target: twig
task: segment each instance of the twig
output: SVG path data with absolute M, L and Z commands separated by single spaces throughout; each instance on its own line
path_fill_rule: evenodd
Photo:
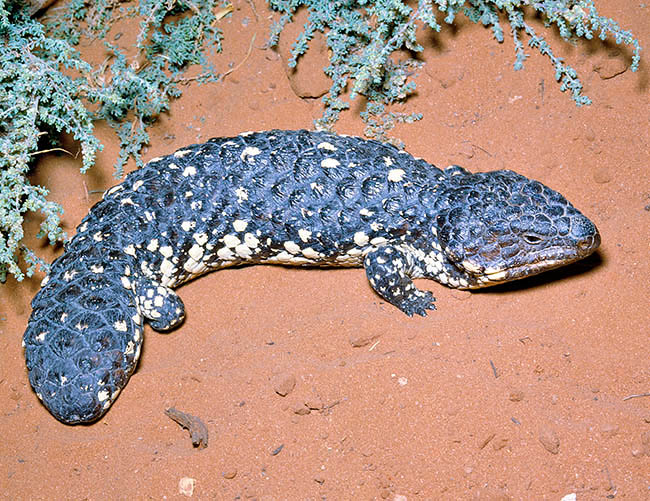
M 235 71 L 243 65 L 251 54 L 253 46 L 256 36 L 256 34 L 253 34 L 247 53 L 243 60 L 233 68 L 225 72 L 218 80 L 222 80 L 228 75 Z
M 62 148 L 52 148 L 50 149 L 44 150 L 40 150 L 35 152 L 31 152 L 30 155 L 34 155 L 48 153 L 58 151 L 66 153 L 72 157 L 76 159 L 76 155 L 73 154 L 67 150 L 66 150 Z
M 189 430 L 193 446 L 202 449 L 207 447 L 208 443 L 208 432 L 207 428 L 200 418 L 191 415 L 180 411 L 174 408 L 165 409 L 165 414 L 181 426 L 181 427 Z
M 495 378 L 498 378 L 499 376 L 499 375 L 495 366 L 495 365 L 492 360 L 489 360 L 489 362 L 493 371 Z
M 259 17 L 255 6 L 253 1 L 251 0 L 247 0 L 247 2 L 250 6 L 253 12 L 255 18 L 258 23 L 259 21 Z
M 627 396 L 622 399 L 624 401 L 635 398 L 648 397 L 650 397 L 650 393 L 643 393 L 641 394 L 634 394 Z

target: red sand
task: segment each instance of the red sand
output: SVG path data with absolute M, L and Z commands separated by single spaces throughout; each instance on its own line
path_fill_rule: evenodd
M 92 426 L 66 426 L 55 420 L 39 402 L 29 385 L 20 341 L 41 276 L 0 287 L 0 427 L 0 496 L 9 499 L 182 499 L 178 484 L 185 476 L 195 480 L 193 497 L 200 499 L 553 499 L 576 493 L 578 499 L 650 498 L 650 397 L 624 398 L 650 391 L 648 344 L 649 140 L 648 53 L 639 73 L 624 70 L 631 51 L 596 41 L 572 46 L 561 42 L 554 31 L 544 31 L 554 49 L 579 71 L 594 105 L 578 108 L 559 89 L 548 61 L 532 50 L 524 71 L 513 72 L 512 40 L 497 45 L 490 31 L 465 21 L 436 35 L 422 32 L 426 65 L 417 81 L 418 93 L 402 110 L 424 112 L 424 121 L 395 130 L 410 152 L 442 167 L 455 162 L 471 170 L 513 169 L 559 190 L 598 225 L 604 242 L 596 255 L 576 265 L 523 282 L 478 293 L 458 293 L 426 280 L 418 283 L 436 292 L 438 309 L 426 318 L 410 319 L 374 295 L 362 270 L 306 270 L 264 266 L 224 270 L 194 281 L 178 290 L 188 310 L 186 323 L 168 336 L 149 330 L 137 372 L 107 415 Z M 244 60 L 254 33 L 256 38 L 250 57 L 218 85 L 191 85 L 153 131 L 147 159 L 211 137 L 272 128 L 309 128 L 322 111 L 320 100 L 298 98 L 289 84 L 280 55 L 262 48 L 271 22 L 264 3 L 256 1 L 258 22 L 249 2 L 237 0 L 233 17 L 222 21 L 225 51 L 214 59 L 220 73 Z M 44 183 L 65 209 L 65 227 L 70 233 L 105 189 L 114 184 L 111 167 L 116 157 L 116 139 L 104 126 L 97 131 L 106 146 L 95 169 L 84 177 L 78 173 L 79 159 L 48 155 L 38 165 L 33 182 Z M 632 30 L 645 48 L 650 45 L 650 11 L 646 3 L 599 0 L 600 12 Z M 208 448 L 194 450 L 187 433 L 163 413 L 171 406 L 201 418 L 210 432 Z M 362 134 L 358 100 L 336 125 L 339 133 Z M 295 387 L 283 398 L 273 390 L 285 378 L 295 377 Z M 50 259 L 60 254 L 30 237 L 25 241 Z M 314 76 L 323 60 L 301 62 L 300 71 Z M 101 44 L 81 48 L 88 57 L 103 59 Z

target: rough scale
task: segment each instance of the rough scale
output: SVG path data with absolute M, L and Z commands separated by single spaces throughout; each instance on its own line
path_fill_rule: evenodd
M 33 311 L 23 339 L 30 382 L 40 399 L 57 419 L 70 424 L 96 420 L 111 406 L 136 366 L 143 339 L 144 320 L 157 330 L 172 329 L 184 319 L 184 304 L 172 289 L 203 273 L 234 265 L 264 263 L 306 266 L 363 266 L 373 290 L 408 315 L 423 314 L 435 308 L 432 293 L 415 288 L 412 278 L 425 277 L 454 288 L 471 289 L 522 278 L 584 258 L 597 248 L 601 239 L 595 225 L 558 193 L 539 183 L 508 170 L 473 174 L 456 165 L 443 170 L 385 143 L 320 132 L 275 130 L 210 140 L 153 160 L 107 192 L 83 220 L 32 302 Z

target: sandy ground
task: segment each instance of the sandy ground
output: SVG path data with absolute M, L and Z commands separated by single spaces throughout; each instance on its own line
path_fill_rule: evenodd
M 147 329 L 142 358 L 126 389 L 105 417 L 91 426 L 67 426 L 57 422 L 39 402 L 28 383 L 21 340 L 41 277 L 0 286 L 0 497 L 7 499 L 183 499 L 178 487 L 184 478 L 194 479 L 194 499 L 560 499 L 575 492 L 577 499 L 650 499 L 650 397 L 625 398 L 650 392 L 648 343 L 650 188 L 648 172 L 649 145 L 648 56 L 639 73 L 626 72 L 630 52 L 602 42 L 562 44 L 555 32 L 547 32 L 553 48 L 578 69 L 594 105 L 578 109 L 554 82 L 554 70 L 540 54 L 532 53 L 524 71 L 514 72 L 511 39 L 499 46 L 485 28 L 464 22 L 437 35 L 422 32 L 425 66 L 417 80 L 418 93 L 403 110 L 424 112 L 422 122 L 395 130 L 410 152 L 442 167 L 454 162 L 476 171 L 510 168 L 559 190 L 599 226 L 603 243 L 598 253 L 581 263 L 522 282 L 479 293 L 458 293 L 426 280 L 417 283 L 436 292 L 438 309 L 426 318 L 409 318 L 377 297 L 368 285 L 363 270 L 308 270 L 261 266 L 219 271 L 180 288 L 188 313 L 184 326 L 165 336 Z M 222 22 L 225 51 L 214 60 L 219 72 L 236 67 L 219 85 L 190 86 L 153 131 L 147 159 L 211 137 L 272 128 L 309 128 L 322 111 L 319 99 L 299 98 L 290 85 L 280 54 L 263 48 L 271 18 L 262 1 L 256 1 L 257 19 L 248 1 L 236 0 L 234 16 Z M 33 182 L 44 183 L 65 209 L 65 226 L 70 233 L 106 189 L 115 183 L 111 168 L 116 156 L 116 140 L 104 126 L 97 130 L 106 147 L 95 170 L 84 177 L 78 173 L 79 161 L 63 156 L 47 156 L 38 163 Z M 634 32 L 644 47 L 650 46 L 650 7 L 645 3 L 598 0 L 599 11 Z M 209 432 L 208 448 L 194 449 L 188 435 L 163 412 L 171 406 L 201 418 Z M 357 101 L 336 126 L 339 133 L 362 134 Z M 311 90 L 320 85 L 313 75 L 323 63 L 322 55 L 300 64 Z M 99 43 L 81 49 L 93 59 L 103 58 Z M 296 386 L 283 398 L 274 390 L 294 378 Z M 50 259 L 61 253 L 29 238 Z M 249 59 L 244 60 L 254 34 L 256 38 Z

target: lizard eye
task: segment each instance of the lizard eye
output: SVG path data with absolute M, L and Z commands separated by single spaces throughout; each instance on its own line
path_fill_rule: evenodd
M 525 242 L 529 243 L 527 244 L 535 245 L 539 244 L 542 240 L 542 238 L 536 235 L 529 233 L 524 233 L 522 236 Z

